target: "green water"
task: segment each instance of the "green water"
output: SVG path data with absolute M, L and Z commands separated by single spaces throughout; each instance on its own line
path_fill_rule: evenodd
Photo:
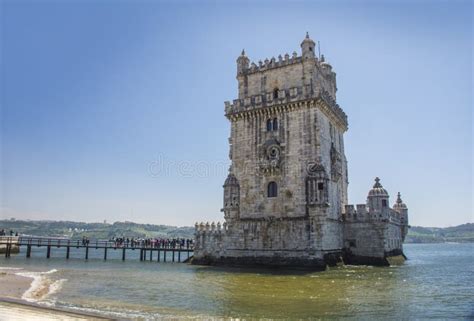
M 8 259 L 0 258 L 0 267 L 20 267 L 27 271 L 47 271 L 55 268 L 59 271 L 46 276 L 54 280 L 65 279 L 60 290 L 45 300 L 58 306 L 108 313 L 112 316 L 145 319 L 176 318 L 205 319 L 235 318 L 246 319 L 292 319 L 407 320 L 434 319 L 474 319 L 474 244 L 405 244 L 405 252 L 410 259 L 402 265 L 383 268 L 360 266 L 342 266 L 323 272 L 284 271 L 274 270 L 201 267 L 178 263 L 141 262 L 132 258 L 125 262 L 118 260 L 101 261 L 101 253 L 87 262 L 81 259 L 65 260 L 63 254 L 58 249 L 48 261 L 41 253 L 34 253 L 38 258 L 27 259 L 21 255 Z

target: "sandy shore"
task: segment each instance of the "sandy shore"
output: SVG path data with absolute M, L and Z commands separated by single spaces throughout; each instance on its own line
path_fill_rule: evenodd
M 14 274 L 18 270 L 0 270 L 0 297 L 13 298 L 17 299 L 21 299 L 22 295 L 29 289 L 33 280 L 31 278 L 20 276 Z
M 45 295 L 45 290 L 41 287 L 35 291 L 31 291 L 32 283 L 34 282 L 34 278 L 17 275 L 15 274 L 22 270 L 10 269 L 0 269 L 0 321 L 7 320 L 96 320 L 111 320 L 98 315 L 83 313 L 72 312 L 68 310 L 46 307 L 33 302 L 29 302 L 21 298 L 30 290 L 30 297 L 39 298 Z
M 32 303 L 25 302 L 13 299 L 4 298 L 0 298 L 0 320 L 29 320 L 27 321 L 54 320 L 111 320 L 97 315 L 72 312 L 60 309 L 45 307 Z

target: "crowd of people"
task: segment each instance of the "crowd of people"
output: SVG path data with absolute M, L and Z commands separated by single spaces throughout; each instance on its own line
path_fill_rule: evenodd
M 118 238 L 113 238 L 109 241 L 114 242 L 115 246 L 120 247 L 144 247 L 153 248 L 176 249 L 188 249 L 193 248 L 193 243 L 194 243 L 192 239 L 178 238 L 149 238 L 145 239 L 141 238 L 128 238 L 120 237 Z
M 8 235 L 7 232 L 3 229 L 1 230 L 0 231 L 0 236 L 18 236 L 18 232 L 14 233 L 13 229 L 12 231 L 11 229 Z

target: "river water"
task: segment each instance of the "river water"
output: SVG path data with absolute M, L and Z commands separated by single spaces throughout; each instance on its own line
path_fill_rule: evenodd
M 84 253 L 75 253 L 76 259 L 64 260 L 65 253 L 53 248 L 52 256 L 48 261 L 43 253 L 33 253 L 33 257 L 27 260 L 22 253 L 8 259 L 0 258 L 0 267 L 11 269 L 18 268 L 18 272 L 35 277 L 35 286 L 48 285 L 51 293 L 39 299 L 42 304 L 100 313 L 115 317 L 142 319 L 226 319 L 230 318 L 251 319 L 313 320 L 318 319 L 375 320 L 474 319 L 474 244 L 406 244 L 405 252 L 409 259 L 403 265 L 389 267 L 341 266 L 322 272 L 291 271 L 193 266 L 181 263 L 139 262 L 137 258 L 129 258 L 124 262 L 120 261 L 121 250 L 114 254 L 116 259 L 101 261 L 102 253 L 92 254 L 87 262 L 82 259 Z

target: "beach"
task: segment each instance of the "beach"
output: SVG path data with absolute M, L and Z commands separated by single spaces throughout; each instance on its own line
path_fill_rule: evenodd
M 25 277 L 14 274 L 20 269 L 6 269 L 2 268 L 4 269 L 0 269 L 0 285 L 1 283 L 0 292 L 0 298 L 6 298 L 21 299 L 22 295 L 29 289 L 33 280 L 32 278 Z
M 50 306 L 44 306 L 34 303 L 45 299 L 50 293 L 50 287 L 52 283 L 42 281 L 39 277 L 34 278 L 35 273 L 30 276 L 18 275 L 24 273 L 22 268 L 0 268 L 0 320 L 105 320 L 109 319 L 93 314 L 79 313 L 57 308 Z M 39 276 L 41 272 L 34 272 Z

